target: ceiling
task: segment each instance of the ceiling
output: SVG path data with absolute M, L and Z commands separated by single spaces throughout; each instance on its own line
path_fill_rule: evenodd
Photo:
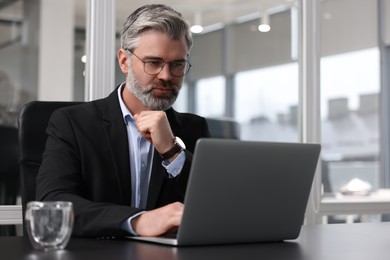
M 160 3 L 168 5 L 180 12 L 191 24 L 194 24 L 196 13 L 200 14 L 202 26 L 208 26 L 220 23 L 230 23 L 239 17 L 241 17 L 260 13 L 260 10 L 269 10 L 291 6 L 296 0 L 195 0 L 165 0 L 157 2 L 154 0 L 144 0 L 140 1 L 128 0 L 117 0 L 116 17 L 116 28 L 121 28 L 123 22 L 127 17 L 131 13 L 140 6 L 145 4 Z M 87 0 L 75 0 L 76 10 L 76 25 L 84 28 L 85 24 L 86 4 Z
M 299 0 L 161 0 L 157 2 L 154 0 L 116 0 L 116 29 L 118 33 L 121 29 L 122 25 L 127 16 L 142 5 L 156 3 L 166 4 L 181 12 L 184 17 L 191 25 L 195 24 L 195 16 L 200 14 L 201 18 L 201 25 L 203 25 L 205 32 L 219 28 L 224 24 L 228 24 L 233 22 L 240 18 L 245 20 L 254 19 L 259 16 L 261 10 L 265 10 L 272 14 L 286 9 L 295 4 Z M 16 31 L 12 30 L 14 24 L 21 24 L 24 19 L 24 3 L 32 0 L 0 0 L 0 29 L 3 28 L 6 33 L 0 33 L 0 47 L 8 45 L 15 41 L 15 35 Z M 75 12 L 75 27 L 81 31 L 86 28 L 87 4 L 91 1 L 102 1 L 100 0 L 73 0 Z M 85 40 L 83 37 L 77 45 L 84 49 Z M 55 4 L 58 1 L 64 0 L 45 0 L 45 3 Z M 114 1 L 112 0 L 102 0 L 105 1 Z M 212 25 L 218 25 L 217 27 Z
M 154 0 L 116 0 L 116 27 L 119 32 L 123 22 L 129 14 L 142 5 L 146 4 L 159 3 L 168 5 L 179 11 L 192 25 L 195 23 L 196 16 L 200 19 L 200 23 L 205 27 L 217 24 L 221 24 L 232 23 L 238 18 L 259 16 L 262 9 L 272 13 L 278 12 L 278 10 L 284 10 L 295 3 L 298 0 L 162 0 L 158 2 Z M 30 0 L 0 0 L 0 19 L 2 22 L 23 21 L 23 3 Z M 93 0 L 74 0 L 75 10 L 75 24 L 77 28 L 85 28 L 86 23 L 87 3 Z M 52 0 L 55 1 L 63 1 L 61 0 Z

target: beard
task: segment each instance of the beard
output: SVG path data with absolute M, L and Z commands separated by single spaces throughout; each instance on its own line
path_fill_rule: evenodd
M 131 67 L 129 67 L 128 74 L 126 79 L 126 83 L 130 92 L 145 106 L 153 110 L 162 110 L 164 111 L 170 108 L 176 100 L 178 96 L 179 92 L 181 88 L 181 85 L 176 86 L 170 82 L 159 80 L 144 87 L 142 85 L 139 81 L 135 76 L 133 72 Z M 156 95 L 152 91 L 157 87 L 162 88 L 166 88 L 170 90 L 170 92 L 166 94 Z

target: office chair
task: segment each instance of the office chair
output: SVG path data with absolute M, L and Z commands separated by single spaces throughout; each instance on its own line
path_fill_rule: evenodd
M 206 118 L 208 125 L 210 133 L 210 137 L 215 138 L 237 139 L 240 139 L 240 130 L 238 122 L 234 121 L 233 119 L 227 118 Z
M 18 132 L 16 127 L 10 126 L 0 125 L 0 205 L 15 205 L 19 194 L 19 180 L 18 157 L 18 143 L 17 134 Z M 16 229 L 14 225 L 2 225 L 0 228 L 0 236 L 16 236 Z
M 18 133 L 19 145 L 19 163 L 21 186 L 22 211 L 24 216 L 27 203 L 31 201 L 35 200 L 35 193 L 36 189 L 35 182 L 42 159 L 42 154 L 45 148 L 46 138 L 47 140 L 46 130 L 50 117 L 54 110 L 63 107 L 80 104 L 82 102 L 62 102 L 40 101 L 33 101 L 26 104 L 21 110 L 18 121 L 19 125 Z M 24 218 L 23 216 L 23 225 L 24 223 Z

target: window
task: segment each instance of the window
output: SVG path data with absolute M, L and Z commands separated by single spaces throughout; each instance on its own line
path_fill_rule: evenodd
M 235 80 L 235 119 L 241 123 L 241 138 L 247 140 L 287 141 L 298 141 L 297 122 L 298 86 L 298 68 L 296 63 L 291 63 L 267 68 L 237 73 Z
M 184 81 L 178 97 L 173 106 L 173 108 L 177 111 L 182 112 L 186 112 L 188 107 L 188 98 L 187 100 L 188 94 L 188 86 Z
M 322 148 L 324 191 L 335 196 L 342 194 L 362 194 L 377 190 L 381 186 L 379 172 L 379 142 L 380 138 L 379 129 L 379 108 L 380 86 L 379 63 L 379 52 L 377 48 L 372 48 L 321 58 L 321 90 L 322 98 L 321 102 L 322 116 Z
M 221 76 L 216 76 L 218 77 L 213 77 L 199 80 L 197 81 L 195 93 L 196 93 L 195 101 L 196 103 L 196 113 L 202 116 L 207 117 L 219 117 L 224 116 L 225 106 L 225 78 Z

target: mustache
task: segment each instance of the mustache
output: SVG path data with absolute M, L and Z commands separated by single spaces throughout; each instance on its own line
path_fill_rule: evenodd
M 173 84 L 169 82 L 160 80 L 158 83 L 155 83 L 148 85 L 144 91 L 144 93 L 149 93 L 153 91 L 154 89 L 164 87 L 162 88 L 166 88 L 170 90 L 174 93 L 178 93 L 178 90 L 179 88 Z

